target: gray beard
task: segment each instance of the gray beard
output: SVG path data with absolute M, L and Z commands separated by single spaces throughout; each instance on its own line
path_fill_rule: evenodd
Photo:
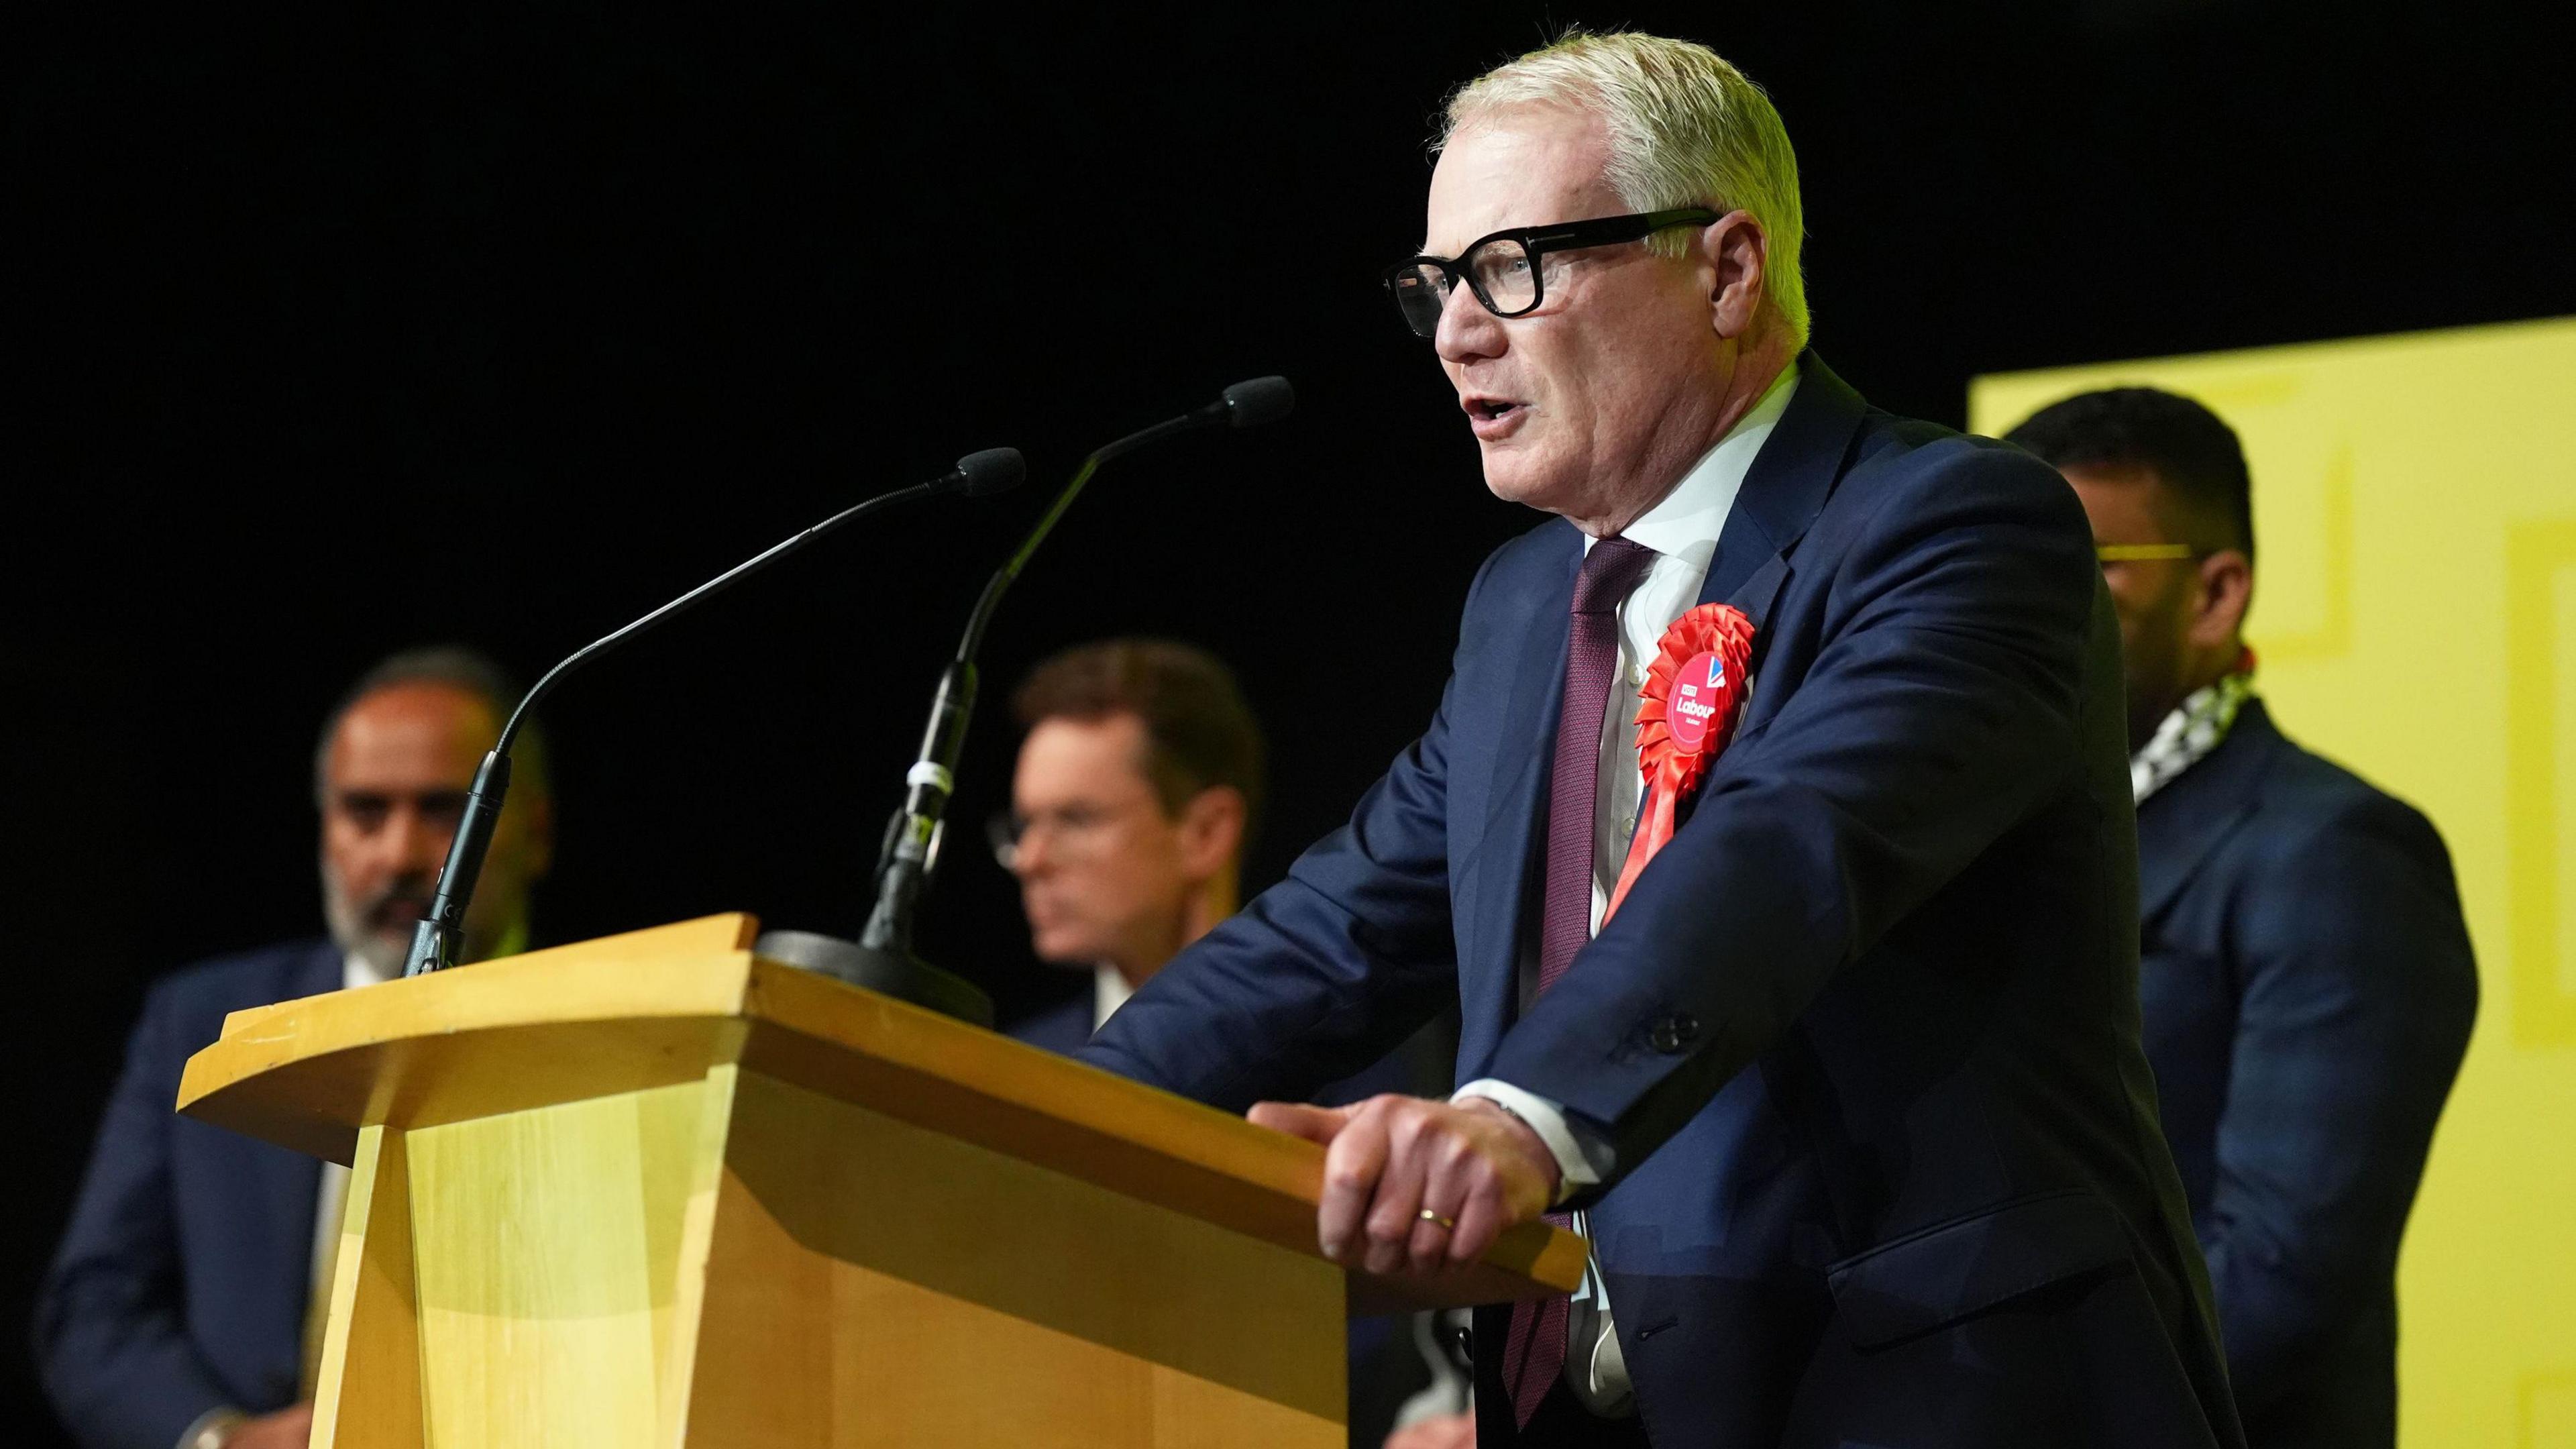
M 360 958 L 379 977 L 389 979 L 402 975 L 409 953 L 409 942 L 397 944 L 373 933 L 362 933 L 356 942 L 342 941 L 343 949 Z
M 369 928 L 366 918 L 369 913 L 348 897 L 326 860 L 321 868 L 323 904 L 327 928 L 334 943 L 347 955 L 358 957 L 379 977 L 390 978 L 401 973 L 409 953 L 409 941 L 392 939 Z

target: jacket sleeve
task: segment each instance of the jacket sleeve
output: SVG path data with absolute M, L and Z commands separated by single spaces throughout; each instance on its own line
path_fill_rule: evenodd
M 1455 941 L 1449 894 L 1446 812 L 1449 718 L 1460 685 L 1454 669 L 1431 725 L 1362 797 L 1348 823 L 1303 854 L 1283 880 L 1177 958 L 1114 1014 L 1078 1057 L 1098 1066 L 1231 1111 L 1264 1099 L 1300 1101 L 1382 1059 L 1456 995 Z M 1466 613 L 1471 622 L 1493 564 L 1489 558 L 1470 590 Z
M 2389 1281 L 2436 1123 L 2466 1047 L 2478 1000 L 2475 968 L 2446 852 L 2429 822 L 2399 802 L 2375 795 L 2272 851 L 2249 878 L 2234 921 L 2240 1004 L 2226 1103 L 2218 1123 L 2213 1187 L 2199 1225 L 2237 1397 L 2249 1411 L 2298 1378 L 2301 1359 L 2333 1337 Z
M 184 1334 L 169 1138 L 182 1061 L 167 994 L 156 990 L 131 1035 L 123 1067 L 108 1102 L 64 1240 L 43 1286 L 35 1329 L 37 1355 L 46 1389 L 64 1423 L 87 1449 L 172 1449 L 189 1423 L 228 1400 Z
M 1778 1041 L 1822 986 L 2082 768 L 2087 649 L 2093 648 L 2100 577 L 2080 504 L 2058 476 L 2024 454 L 1960 441 L 1935 445 L 1909 475 L 1876 483 L 1882 495 L 1840 556 L 1805 566 L 1832 568 L 1821 644 L 1786 704 L 1718 758 L 1691 816 L 1640 877 L 1625 903 L 1565 976 L 1506 1037 L 1489 1075 L 1563 1105 L 1612 1149 L 1605 1189 L 1699 1111 L 1720 1087 Z

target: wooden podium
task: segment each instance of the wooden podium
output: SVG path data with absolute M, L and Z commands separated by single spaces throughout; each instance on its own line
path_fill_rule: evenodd
M 1310 1144 L 891 999 L 752 956 L 753 919 L 732 914 L 234 1014 L 183 1077 L 181 1111 L 353 1167 L 323 1346 L 313 1444 L 341 1449 L 511 1449 L 515 1446 L 1098 1445 L 1341 1446 L 1345 1432 L 1345 1315 L 1569 1291 L 1582 1273 L 1583 1241 L 1537 1223 L 1506 1236 L 1481 1264 L 1429 1288 L 1344 1273 L 1314 1243 L 1322 1152 Z

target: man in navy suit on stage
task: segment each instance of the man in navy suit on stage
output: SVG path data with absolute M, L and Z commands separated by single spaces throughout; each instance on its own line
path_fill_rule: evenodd
M 2124 636 L 2132 782 L 2140 830 L 2143 1018 L 2166 1135 L 2174 1147 L 2211 1274 L 2236 1400 L 2256 1449 L 2395 1443 L 2396 1256 L 2436 1123 L 2466 1048 L 2478 1000 L 2474 960 L 2444 843 L 2422 814 L 2282 736 L 2259 697 L 2240 629 L 2253 590 L 2255 553 L 2248 469 L 2235 433 L 2197 402 L 2149 388 L 2084 393 L 2041 410 L 2009 436 L 2065 472 L 2089 513 Z
M 1454 99 L 1430 192 L 1424 254 L 1389 274 L 1403 317 L 1432 344 L 1478 442 L 1491 491 L 1557 516 L 1491 555 L 1470 589 L 1440 711 L 1332 837 L 1136 993 L 1084 1052 L 1094 1063 L 1328 1143 L 1318 1235 L 1328 1253 L 1375 1271 L 1436 1272 L 1550 1208 L 1575 1209 L 1596 1255 L 1580 1299 L 1481 1312 L 1474 1340 L 1477 1441 L 1489 1445 L 2175 1446 L 2240 1444 L 2188 1207 L 2158 1126 L 2136 1003 L 2135 847 L 2115 626 L 2079 503 L 2061 478 L 2024 453 L 1873 411 L 1807 348 L 1796 165 L 1779 118 L 1757 88 L 1701 46 L 1621 34 L 1573 37 L 1482 77 Z M 1697 603 L 1730 603 L 1755 625 L 1749 703 L 1688 814 L 1603 925 L 1641 805 L 1632 720 L 1666 626 Z M 1284 1104 L 1378 1056 L 1451 998 L 1464 1010 L 1457 1094 L 1329 1109 Z M 1348 632 L 1362 611 L 1323 600 L 1317 627 Z
M 1014 710 L 1026 732 L 1015 767 L 1012 811 L 993 825 L 996 855 L 1019 880 L 1034 950 L 1043 961 L 1092 974 L 1090 993 L 1010 1027 L 1012 1036 L 1069 1055 L 1142 983 L 1239 907 L 1242 858 L 1263 790 L 1264 741 L 1231 671 L 1204 650 L 1160 639 L 1118 639 L 1077 646 L 1042 662 L 1014 695 Z
M 221 957 L 177 972 L 151 990 L 105 1113 L 70 1224 L 44 1287 L 35 1334 L 45 1383 L 59 1415 L 83 1445 L 106 1449 L 297 1449 L 308 1441 L 318 1344 L 317 1285 L 327 1284 L 345 1169 L 174 1114 L 185 1060 L 215 1039 L 228 1012 L 385 980 L 402 969 L 414 924 L 425 912 L 475 769 L 517 696 L 494 667 L 462 649 L 438 648 L 395 655 L 364 676 L 327 721 L 314 762 L 324 906 L 330 935 Z M 524 947 L 530 887 L 548 865 L 551 820 L 541 742 L 530 734 L 518 745 L 518 777 L 467 920 L 467 958 L 508 954 Z

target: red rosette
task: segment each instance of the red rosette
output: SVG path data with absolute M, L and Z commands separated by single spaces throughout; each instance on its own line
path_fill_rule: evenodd
M 1675 834 L 1680 806 L 1693 797 L 1712 762 L 1734 735 L 1748 691 L 1748 666 L 1755 628 L 1743 612 L 1727 604 L 1704 604 L 1687 611 L 1666 630 L 1644 684 L 1638 716 L 1638 756 L 1647 798 L 1623 868 L 1603 918 L 1616 911 L 1649 859 Z

